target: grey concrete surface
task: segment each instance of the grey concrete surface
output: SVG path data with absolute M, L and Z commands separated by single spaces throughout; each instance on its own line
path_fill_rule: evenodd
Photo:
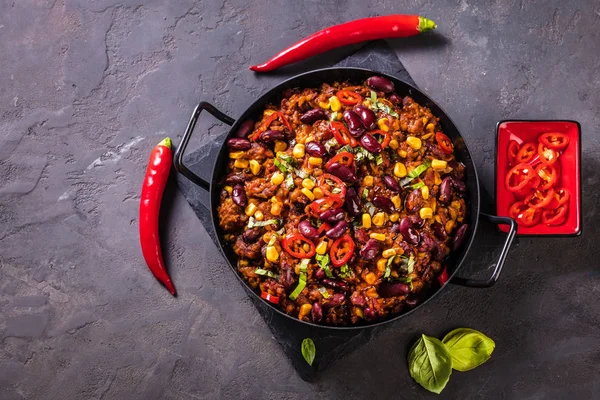
M 0 399 L 166 399 L 435 398 L 409 379 L 405 362 L 408 345 L 422 332 L 440 336 L 454 327 L 469 326 L 487 333 L 497 344 L 492 360 L 468 373 L 454 373 L 442 397 L 470 399 L 508 398 L 525 399 L 600 398 L 600 342 L 598 196 L 600 152 L 600 4 L 596 1 L 442 1 L 324 2 L 215 1 L 55 0 L 0 1 Z M 286 76 L 312 67 L 333 65 L 344 53 L 336 52 L 288 69 L 280 75 L 256 76 L 245 68 L 319 28 L 354 18 L 395 12 L 421 13 L 439 24 L 437 40 L 398 40 L 390 43 L 417 83 L 455 118 L 475 156 L 483 186 L 493 192 L 494 125 L 504 118 L 566 118 L 580 121 L 583 128 L 583 186 L 584 234 L 577 238 L 521 238 L 511 253 L 501 280 L 492 290 L 474 290 L 452 287 L 426 307 L 330 368 L 315 384 L 303 382 L 292 368 L 183 197 L 171 186 L 165 201 L 164 235 L 166 259 L 180 296 L 173 299 L 151 276 L 142 260 L 137 238 L 138 199 L 148 151 L 167 134 L 177 140 L 195 103 L 207 98 L 235 117 L 259 94 Z M 224 133 L 226 128 L 207 119 L 199 126 L 205 133 L 198 146 Z M 472 272 L 494 259 L 491 249 L 472 261 Z

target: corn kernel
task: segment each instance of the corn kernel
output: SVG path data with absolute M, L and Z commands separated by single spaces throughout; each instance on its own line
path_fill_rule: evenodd
M 377 267 L 380 272 L 384 272 L 386 268 L 387 260 L 388 259 L 382 258 L 377 261 Z
M 456 220 L 458 216 L 458 212 L 455 208 L 449 207 L 448 209 L 450 216 L 451 220 Z
M 365 276 L 364 281 L 369 285 L 373 285 L 377 279 L 376 273 L 370 272 Z
M 426 125 L 428 123 L 429 119 L 428 117 L 423 117 L 422 120 L 423 125 Z
M 435 197 L 433 198 L 432 198 L 430 202 L 433 213 L 434 212 L 436 211 L 437 201 Z
M 298 143 L 294 146 L 292 153 L 292 155 L 296 158 L 300 158 L 304 157 L 305 153 L 305 148 L 304 144 Z
M 410 147 L 411 147 L 415 150 L 419 150 L 422 146 L 422 143 L 420 139 L 416 137 L 412 136 L 408 136 L 406 140 L 406 141 Z
M 421 192 L 423 199 L 427 200 L 428 198 L 429 200 L 429 187 L 427 186 L 422 186 L 421 188 Z
M 318 157 L 309 157 L 308 163 L 313 166 L 318 166 L 322 164 L 322 158 Z
M 436 185 L 440 185 L 442 181 L 440 175 L 437 171 L 434 171 L 434 184 Z
M 376 289 L 374 287 L 370 287 L 366 292 L 366 295 L 371 298 L 378 298 L 379 296 Z
M 460 210 L 461 206 L 461 205 L 460 201 L 456 200 L 455 200 L 451 202 L 450 207 L 451 207 L 457 210 Z
M 249 162 L 248 160 L 242 159 L 236 159 L 234 163 L 234 167 L 243 169 L 248 168 Z
M 249 265 L 249 261 L 244 259 L 240 260 L 239 259 L 238 265 L 241 267 L 247 267 Z
M 262 221 L 264 218 L 264 214 L 259 210 L 257 210 L 254 215 L 254 218 L 258 221 Z
M 389 249 L 387 249 L 382 252 L 382 255 L 384 258 L 388 258 L 392 257 L 396 255 L 396 250 L 393 248 Z
M 309 252 L 310 251 L 310 247 L 309 244 L 305 243 L 302 245 L 302 249 L 306 252 Z
M 273 203 L 271 206 L 271 214 L 274 216 L 279 216 L 281 212 L 281 204 L 277 202 L 278 203 Z
M 231 194 L 232 192 L 232 187 L 230 186 L 225 186 L 224 189 L 227 193 Z
M 419 214 L 422 220 L 423 219 L 427 219 L 432 218 L 433 214 L 433 210 L 431 208 L 427 207 L 424 207 L 420 209 Z
M 391 199 L 392 202 L 396 209 L 401 207 L 401 199 L 399 195 L 393 195 Z
M 446 168 L 447 166 L 447 162 L 443 160 L 433 159 L 431 163 L 431 167 L 435 170 L 442 170 Z
M 398 265 L 402 263 L 402 259 L 401 255 L 396 255 L 394 258 L 393 263 L 396 265 Z M 401 253 L 402 251 L 403 253 L 402 249 L 399 249 Z
M 275 110 L 269 109 L 265 109 L 263 113 L 263 115 L 267 117 L 273 114 L 274 112 L 275 114 Z
M 305 317 L 309 314 L 312 309 L 312 305 L 308 303 L 301 305 L 299 312 L 298 319 L 302 320 Z
M 391 214 L 389 218 L 391 222 L 397 222 L 399 219 L 399 213 L 394 213 L 392 214 Z
M 435 126 L 433 123 L 430 123 L 426 125 L 425 129 L 429 132 L 434 130 Z
M 251 172 L 255 175 L 258 175 L 259 172 L 261 167 L 259 162 L 255 160 L 251 160 L 249 163 L 250 168 Z
M 367 229 L 371 228 L 371 218 L 370 214 L 366 213 L 363 213 L 362 218 L 362 224 L 363 228 Z
M 371 233 L 370 236 L 370 238 L 380 241 L 385 241 L 386 237 L 385 234 L 381 233 Z
M 406 158 L 407 156 L 407 152 L 404 150 L 400 150 L 396 153 L 402 158 Z
M 314 188 L 315 184 L 311 179 L 307 178 L 305 178 L 302 182 L 302 186 L 307 189 L 310 190 L 311 190 Z
M 279 258 L 279 254 L 277 250 L 274 246 L 267 246 L 266 253 L 266 257 L 268 261 L 272 262 L 276 262 Z
M 269 231 L 268 231 L 263 235 L 262 239 L 265 243 L 269 243 L 271 238 L 274 233 L 275 232 Z
M 315 196 L 314 195 L 310 190 L 306 188 L 302 188 L 301 191 L 301 193 L 305 195 L 310 201 L 314 201 L 315 200 Z
M 341 104 L 339 100 L 336 96 L 332 96 L 331 98 L 330 96 L 329 102 L 331 109 L 331 110 L 335 112 L 340 111 L 341 107 Z
M 357 316 L 361 318 L 364 318 L 364 314 L 362 309 L 359 307 L 353 307 L 353 313 Z
M 434 218 L 436 222 L 441 223 L 441 217 L 439 215 L 435 215 Z
M 403 163 L 397 162 L 394 166 L 393 172 L 396 177 L 401 178 L 405 177 L 407 175 L 407 171 L 406 167 Z
M 280 185 L 284 180 L 284 176 L 283 174 L 279 172 L 275 172 L 272 176 L 271 179 L 271 183 L 275 185 Z
M 313 191 L 313 196 L 314 194 L 315 199 L 320 199 L 324 197 L 324 194 L 321 188 L 316 187 Z
M 317 104 L 319 104 L 319 108 L 320 107 L 327 110 L 328 108 L 329 110 L 330 106 L 329 102 L 321 102 L 321 101 Z
M 244 151 L 237 151 L 235 152 L 230 152 L 229 154 L 229 158 L 234 159 L 239 159 L 243 157 L 244 153 Z
M 304 143 L 306 144 L 310 142 L 315 141 L 315 139 L 313 135 L 308 135 L 305 140 Z
M 275 144 L 274 149 L 275 153 L 282 152 L 286 150 L 287 148 L 287 143 L 286 143 L 282 141 L 276 141 Z
M 375 226 L 380 227 L 384 225 L 385 223 L 385 213 L 381 212 L 376 214 L 375 214 L 372 219 L 372 222 Z
M 328 244 L 326 240 L 323 240 L 318 244 L 316 248 L 316 253 L 318 254 L 323 255 L 325 254 L 327 250 Z
M 373 186 L 374 180 L 373 176 L 368 175 L 363 178 L 363 185 L 368 187 Z
M 397 140 L 395 139 L 391 139 L 389 143 L 389 147 L 395 150 L 399 147 L 399 144 Z
M 421 141 L 426 140 L 433 136 L 433 132 L 430 132 L 426 134 L 421 137 Z
M 388 120 L 387 118 L 382 118 L 377 121 L 377 124 L 380 130 L 384 132 L 388 132 L 389 131 Z
M 247 205 L 245 209 L 245 214 L 248 216 L 252 216 L 257 210 L 257 206 L 253 203 L 251 203 Z
M 452 220 L 449 220 L 445 225 L 445 230 L 448 234 L 451 233 L 452 230 L 455 224 L 456 223 Z

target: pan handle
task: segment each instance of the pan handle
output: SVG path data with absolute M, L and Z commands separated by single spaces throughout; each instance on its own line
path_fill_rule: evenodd
M 235 120 L 217 109 L 216 107 L 209 103 L 203 101 L 196 106 L 193 112 L 183 136 L 174 156 L 174 165 L 176 170 L 187 178 L 207 191 L 210 191 L 210 183 L 197 175 L 184 165 L 183 160 L 184 153 L 192 134 L 199 117 L 202 111 L 205 110 L 222 122 L 232 126 Z
M 480 213 L 489 219 L 492 223 L 509 225 L 509 231 L 506 239 L 491 277 L 486 280 L 469 279 L 458 277 L 453 278 L 450 282 L 462 286 L 476 288 L 488 288 L 494 285 L 498 279 L 511 246 L 517 231 L 517 224 L 514 219 L 507 217 L 489 215 L 484 213 Z

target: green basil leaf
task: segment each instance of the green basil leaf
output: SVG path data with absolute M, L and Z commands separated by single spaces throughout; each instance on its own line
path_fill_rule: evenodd
M 333 275 L 331 269 L 329 268 L 330 258 L 329 254 L 328 253 L 324 255 L 319 255 L 318 253 L 315 257 L 321 269 L 325 272 L 326 276 L 330 278 L 334 276 Z
M 279 279 L 280 276 L 277 274 L 267 270 L 258 268 L 253 271 L 258 275 L 266 276 L 275 279 Z
M 330 297 L 329 293 L 325 287 L 319 287 L 318 290 L 322 296 L 322 297 L 326 299 Z
M 495 346 L 495 342 L 484 334 L 475 330 L 467 328 L 459 328 L 450 332 L 444 337 L 443 342 L 450 352 L 452 359 L 452 366 L 455 370 L 463 372 L 470 370 L 484 363 L 490 358 Z
M 344 145 L 344 146 L 340 148 L 337 152 L 337 154 L 341 153 L 342 152 L 348 152 L 353 153 L 353 148 L 349 145 Z
M 363 190 L 362 197 L 365 201 L 368 197 L 369 192 L 367 188 L 364 188 Z
M 290 189 L 294 188 L 295 185 L 294 180 L 292 174 L 288 174 L 284 183 L 287 188 Z
M 424 182 L 420 181 L 421 182 L 416 182 L 418 183 L 411 185 L 412 189 L 417 189 L 422 187 L 425 186 Z
M 279 224 L 279 221 L 275 219 L 270 219 L 272 220 L 262 221 L 254 221 L 252 225 L 252 227 L 262 227 L 271 225 L 275 225 Z M 249 228 L 251 227 L 249 222 Z
M 330 152 L 332 148 L 338 145 L 340 145 L 339 144 L 335 138 L 332 138 L 327 141 L 326 141 L 324 145 L 327 151 Z
M 302 341 L 301 350 L 302 354 L 305 360 L 308 364 L 312 366 L 316 353 L 316 348 L 314 343 L 312 339 L 308 338 L 306 338 Z
M 273 161 L 274 165 L 283 173 L 286 173 L 287 171 L 287 169 L 279 160 L 275 158 Z
M 379 165 L 383 163 L 383 157 L 379 154 L 378 153 L 375 157 L 376 163 L 376 165 Z
M 330 121 L 333 121 L 337 119 L 338 113 L 339 112 L 332 112 L 330 115 Z
M 452 359 L 449 351 L 443 343 L 436 338 L 423 335 L 416 341 L 409 351 L 408 362 L 409 371 L 412 378 L 427 390 L 439 394 L 445 387 L 448 382 L 452 372 Z
M 375 91 L 370 91 L 370 99 L 373 105 L 377 103 L 377 95 Z
M 301 272 L 298 284 L 294 290 L 289 296 L 290 301 L 291 300 L 295 300 L 300 294 L 306 286 L 306 274 L 305 272 Z
M 387 260 L 386 265 L 384 276 L 384 278 L 389 278 L 389 277 L 391 273 L 391 266 L 393 262 L 395 256 L 392 256 Z

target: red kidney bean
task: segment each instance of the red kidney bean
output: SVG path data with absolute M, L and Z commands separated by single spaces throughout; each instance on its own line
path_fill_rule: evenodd
M 247 205 L 247 199 L 245 189 L 243 185 L 239 184 L 233 187 L 232 192 L 232 199 L 235 204 L 239 206 L 244 207 Z
M 363 259 L 368 261 L 373 259 L 378 255 L 379 251 L 379 246 L 378 242 L 374 239 L 369 239 L 359 252 L 359 254 Z
M 436 241 L 434 246 L 431 250 L 431 257 L 433 261 L 442 261 L 445 257 L 445 255 L 439 243 Z
M 370 321 L 375 320 L 377 316 L 375 312 L 372 308 L 366 307 L 368 308 L 364 308 L 363 313 L 365 319 Z
M 412 247 L 404 240 L 402 240 L 399 244 L 399 246 L 403 251 L 406 256 L 412 252 Z
M 316 228 L 312 226 L 312 224 L 307 220 L 303 220 L 298 224 L 298 228 L 301 234 L 310 239 L 316 239 L 320 236 Z
M 234 133 L 234 136 L 238 138 L 247 138 L 248 136 L 252 131 L 254 127 L 254 121 L 250 120 L 246 120 L 241 124 L 239 129 Z
M 390 229 L 391 233 L 399 233 L 400 231 L 400 223 L 394 223 Z
M 467 188 L 465 183 L 461 180 L 454 178 L 452 180 L 452 184 L 454 188 L 458 191 L 462 193 L 466 192 Z
M 462 224 L 458 229 L 454 237 L 453 242 L 453 250 L 455 251 L 457 250 L 464 244 L 467 232 L 469 227 L 468 224 Z
M 405 304 L 410 307 L 413 307 L 417 305 L 419 301 L 417 299 L 411 298 L 410 299 L 406 299 Z
M 333 239 L 337 239 L 341 237 L 344 233 L 348 225 L 346 221 L 345 220 L 341 220 L 334 226 L 325 233 L 328 238 Z
M 355 242 L 358 244 L 366 243 L 369 239 L 369 236 L 366 230 L 362 228 L 358 228 L 356 227 L 355 226 L 354 231 Z
M 324 109 L 320 108 L 315 108 L 310 110 L 305 113 L 299 118 L 302 123 L 307 124 L 312 124 L 317 121 L 322 120 L 326 120 L 330 119 L 328 114 Z
M 390 81 L 390 80 L 380 76 L 373 76 L 368 78 L 366 82 L 367 86 L 377 91 L 380 91 L 386 93 L 390 93 L 394 91 L 394 83 Z
M 344 294 L 339 293 L 335 293 L 330 296 L 328 300 L 324 305 L 325 308 L 331 308 L 339 306 L 345 301 L 346 297 Z
M 335 222 L 343 220 L 345 216 L 345 213 L 343 209 L 339 208 L 331 208 L 320 213 L 318 218 L 322 220 L 322 221 L 327 222 L 331 224 L 335 223 Z
M 343 111 L 343 117 L 346 122 L 348 129 L 350 133 L 353 137 L 358 137 L 363 134 L 365 130 L 362 124 L 360 117 L 354 112 L 350 110 Z
M 226 179 L 226 183 L 230 185 L 242 184 L 244 183 L 246 179 L 242 173 L 233 173 L 235 174 L 230 174 Z
M 291 266 L 287 261 L 282 261 L 280 266 L 281 272 L 280 282 L 286 289 L 290 289 L 295 283 L 294 274 Z M 260 250 L 264 250 L 266 254 L 266 245 Z M 262 256 L 265 257 L 265 255 Z
M 396 105 L 401 103 L 402 99 L 398 94 L 394 93 L 393 93 L 389 95 L 388 98 L 390 101 L 391 102 Z
M 414 228 L 415 227 L 416 227 L 420 228 L 424 226 L 425 222 L 419 215 L 412 215 L 408 217 Z
M 251 148 L 251 143 L 247 139 L 239 138 L 231 138 L 227 140 L 227 145 L 230 150 L 247 150 Z
M 411 213 L 415 213 L 419 211 L 423 202 L 422 192 L 421 189 L 413 189 L 407 196 L 405 200 L 405 209 Z
M 402 100 L 402 104 L 405 108 L 406 107 L 414 103 L 414 100 L 409 96 L 405 96 Z
M 243 240 L 247 243 L 254 243 L 261 235 L 261 230 L 259 229 L 249 229 L 244 232 L 242 236 Z
M 311 142 L 305 144 L 305 151 L 310 155 L 316 157 L 322 157 L 326 155 L 327 153 L 325 146 L 319 142 L 315 141 L 311 141 Z
M 377 290 L 378 294 L 383 297 L 386 298 L 398 296 L 407 295 L 410 291 L 410 287 L 406 283 L 400 282 L 384 282 L 379 285 Z
M 347 212 L 352 216 L 360 215 L 361 211 L 360 201 L 355 189 L 351 187 L 347 189 L 345 199 L 345 205 Z
M 447 234 L 443 225 L 437 221 L 432 224 L 431 223 L 431 228 L 436 237 L 441 240 L 445 240 L 447 238 Z
M 376 117 L 373 111 L 363 105 L 359 104 L 354 106 L 353 110 L 360 118 L 363 125 L 367 130 L 371 130 L 375 129 L 377 125 L 376 122 Z
M 381 152 L 382 150 L 381 144 L 371 135 L 367 133 L 368 134 L 364 134 L 361 138 L 360 141 L 363 147 L 370 152 L 373 153 L 377 154 Z
M 326 286 L 335 290 L 347 291 L 349 289 L 348 285 L 344 282 L 338 280 L 327 278 L 326 278 L 322 280 L 322 284 Z
M 313 322 L 317 323 L 321 321 L 323 316 L 323 312 L 321 304 L 318 302 L 314 302 L 313 305 L 311 312 L 311 317 Z
M 394 211 L 394 205 L 392 201 L 387 197 L 379 195 L 373 198 L 372 203 L 377 207 L 382 209 L 383 210 L 388 213 L 393 213 Z
M 357 292 L 353 292 L 350 298 L 352 304 L 358 306 L 362 307 L 366 304 L 366 300 L 365 297 Z
M 453 184 L 452 181 L 453 181 L 452 177 L 448 176 L 449 177 L 445 177 L 439 187 L 439 195 L 438 199 L 442 204 L 446 204 L 450 202 L 452 198 L 452 188 Z
M 349 183 L 353 183 L 357 180 L 355 173 L 349 168 L 339 163 L 336 162 L 327 167 L 327 172 L 339 178 L 345 182 Z
M 409 243 L 414 245 L 418 245 L 420 240 L 419 234 L 413 226 L 409 218 L 405 217 L 400 222 L 400 232 L 405 240 Z
M 431 251 L 435 246 L 436 242 L 425 232 L 422 231 L 420 234 L 421 242 L 420 249 L 425 252 Z
M 447 156 L 447 154 L 437 145 L 432 143 L 426 142 L 425 143 L 428 149 L 435 158 L 444 160 Z
M 276 140 L 283 140 L 285 137 L 283 131 L 277 130 L 268 130 L 260 134 L 259 139 L 265 142 L 272 142 Z
M 385 175 L 383 179 L 384 182 L 388 188 L 394 192 L 400 192 L 401 188 L 398 182 L 395 178 L 390 175 Z
M 316 279 L 320 280 L 325 278 L 326 274 L 325 274 L 324 270 L 323 270 L 319 268 L 319 269 L 316 270 L 315 275 Z

